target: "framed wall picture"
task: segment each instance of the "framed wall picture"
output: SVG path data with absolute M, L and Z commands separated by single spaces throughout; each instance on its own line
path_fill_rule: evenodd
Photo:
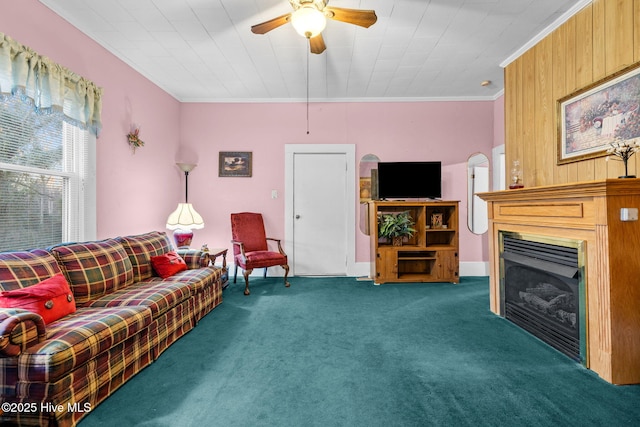
M 371 200 L 372 200 L 371 183 L 371 178 L 369 177 L 361 177 L 360 180 L 360 203 L 365 203 Z
M 640 115 L 638 109 L 640 105 L 640 62 L 626 68 L 565 97 L 558 100 L 558 140 L 557 163 L 562 164 L 601 156 L 605 155 L 607 150 L 615 139 L 629 140 L 640 136 Z
M 219 152 L 219 177 L 252 177 L 252 152 Z

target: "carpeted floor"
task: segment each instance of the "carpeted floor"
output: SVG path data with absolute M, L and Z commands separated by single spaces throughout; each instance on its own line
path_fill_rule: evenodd
M 282 286 L 282 278 L 252 279 L 252 296 L 244 297 L 240 280 L 225 291 L 223 304 L 204 318 L 196 328 L 168 349 L 157 361 L 119 389 L 81 422 L 80 427 L 105 426 L 552 426 L 601 426 L 640 425 L 640 386 L 614 386 L 507 321 L 489 312 L 488 278 L 464 277 L 460 284 L 389 284 L 378 286 L 351 278 L 293 278 L 289 289 Z

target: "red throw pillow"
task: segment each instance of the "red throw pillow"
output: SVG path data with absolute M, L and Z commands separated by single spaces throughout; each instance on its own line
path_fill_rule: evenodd
M 184 260 L 174 251 L 171 251 L 162 255 L 150 257 L 151 264 L 158 275 L 164 279 L 174 275 L 179 272 L 187 269 L 187 266 Z
M 37 284 L 23 288 L 7 291 L 0 292 L 0 307 L 9 308 L 18 308 L 27 310 L 39 314 L 43 319 L 46 325 L 76 311 L 75 301 L 69 285 L 63 274 L 56 274 L 56 275 Z

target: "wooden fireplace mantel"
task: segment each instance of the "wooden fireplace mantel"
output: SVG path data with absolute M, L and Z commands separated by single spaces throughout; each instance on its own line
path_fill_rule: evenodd
M 489 225 L 490 273 L 490 310 L 501 316 L 500 262 L 498 237 L 500 231 L 505 231 L 578 240 L 586 242 L 587 346 L 587 367 L 595 372 L 608 382 L 616 384 L 640 384 L 640 221 L 621 221 L 621 208 L 640 208 L 640 179 L 608 179 L 606 180 L 526 188 L 477 194 L 488 204 Z

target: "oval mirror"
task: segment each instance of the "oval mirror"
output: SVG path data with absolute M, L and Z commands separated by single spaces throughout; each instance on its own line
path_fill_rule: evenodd
M 360 229 L 364 234 L 369 235 L 368 224 L 368 211 L 369 201 L 376 198 L 377 188 L 377 165 L 380 160 L 375 154 L 367 154 L 361 158 L 359 165 L 359 176 L 360 180 L 359 184 L 360 202 L 360 222 L 359 220 Z
M 467 217 L 468 227 L 471 232 L 475 234 L 484 234 L 488 229 L 488 215 L 486 203 L 475 194 L 489 191 L 489 177 L 490 177 L 488 157 L 482 153 L 475 153 L 468 158 L 467 167 L 468 188 L 467 207 Z

